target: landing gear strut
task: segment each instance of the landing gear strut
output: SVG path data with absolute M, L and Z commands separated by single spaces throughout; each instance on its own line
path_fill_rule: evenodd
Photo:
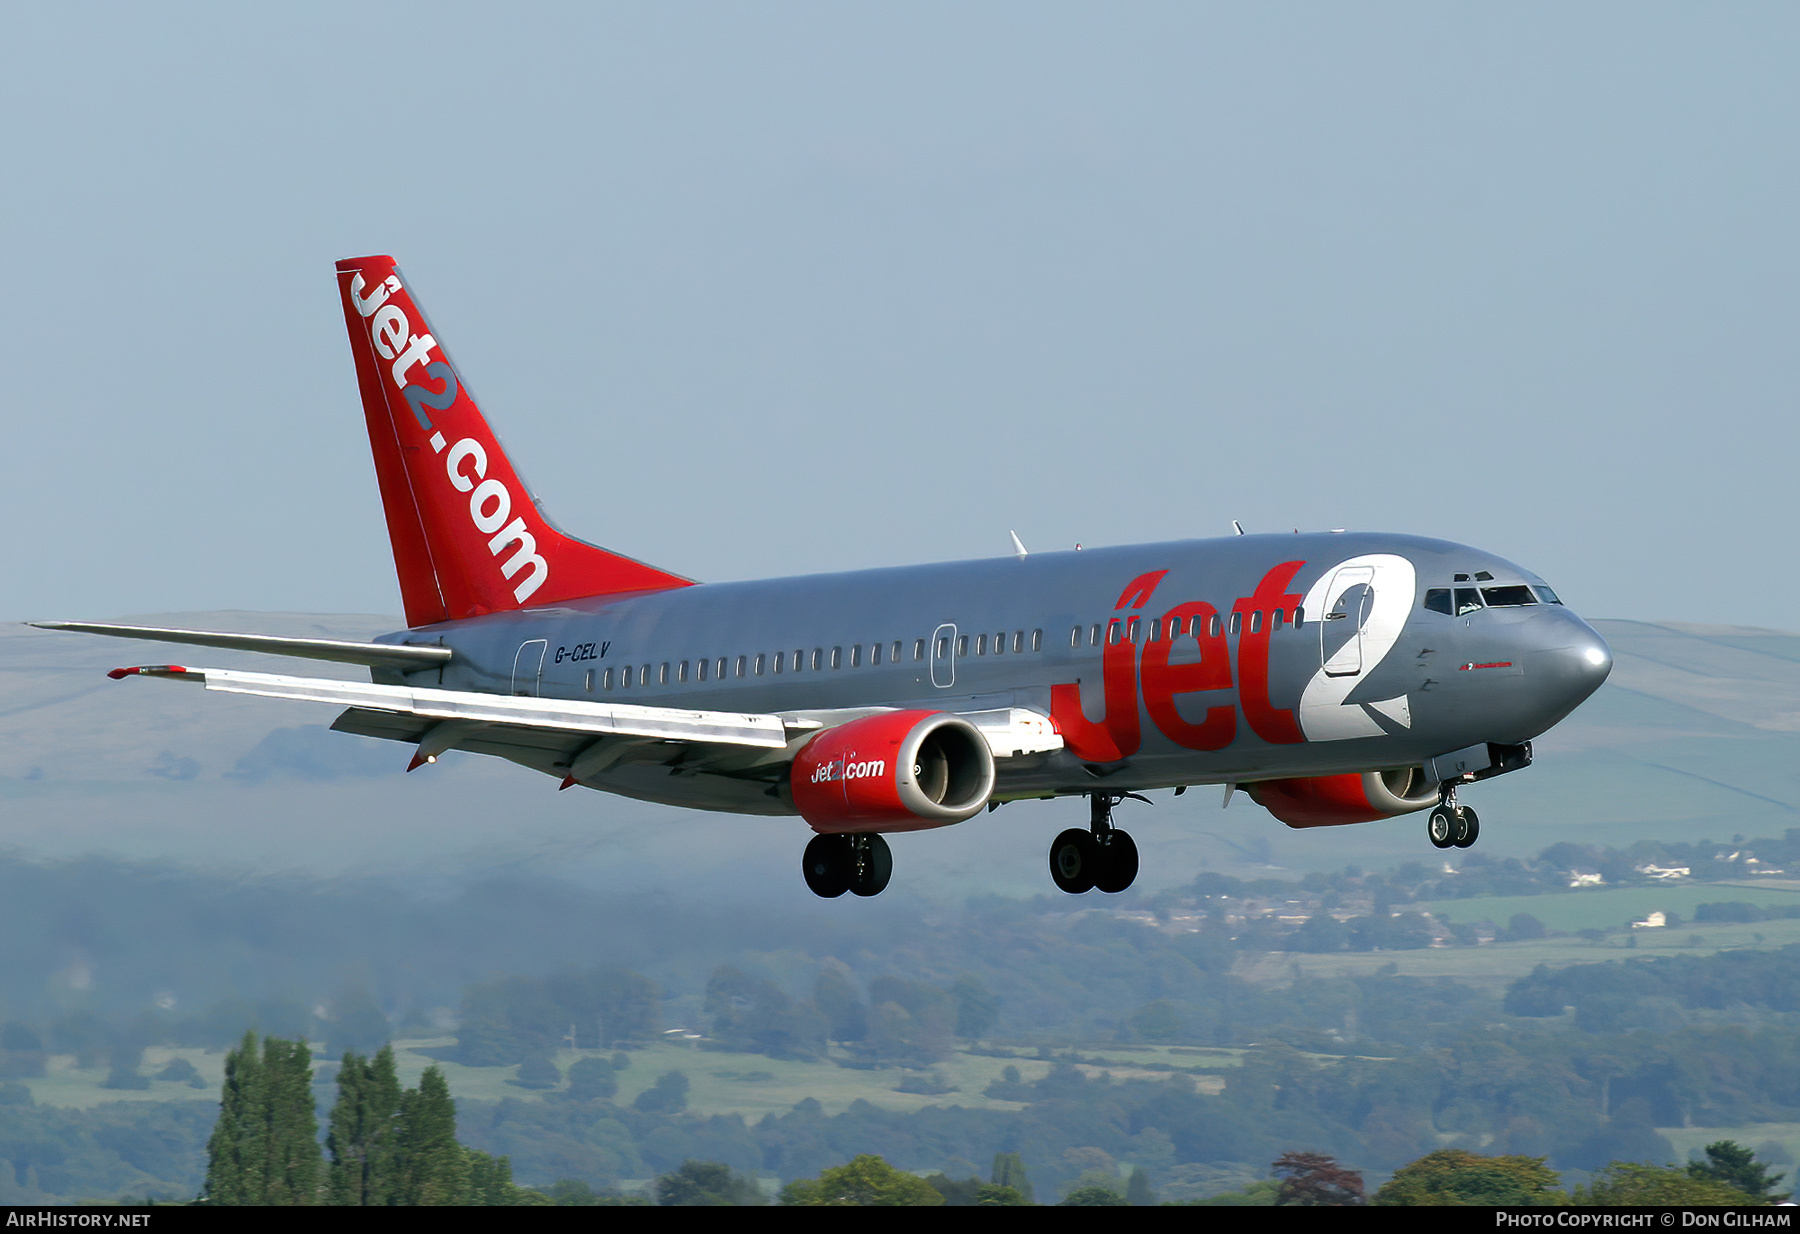
M 1095 887 L 1107 893 L 1123 892 L 1135 880 L 1139 867 L 1137 847 L 1129 834 L 1111 826 L 1112 808 L 1126 798 L 1148 802 L 1147 798 L 1131 793 L 1097 793 L 1090 794 L 1090 826 L 1088 830 L 1070 829 L 1060 834 L 1050 849 L 1050 865 L 1053 882 L 1063 892 L 1079 895 Z
M 1468 848 L 1475 843 L 1479 835 L 1479 819 L 1474 809 L 1457 805 L 1455 785 L 1445 785 L 1441 802 L 1428 817 L 1428 837 L 1434 846 L 1441 849 L 1453 847 Z
M 888 884 L 892 871 L 891 851 L 882 836 L 876 833 L 817 835 L 807 846 L 803 855 L 803 874 L 809 888 L 822 898 L 836 898 L 848 891 L 863 897 L 877 896 Z

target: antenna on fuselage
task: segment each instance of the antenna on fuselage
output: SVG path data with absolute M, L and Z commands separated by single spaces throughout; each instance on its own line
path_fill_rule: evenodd
M 1234 534 L 1238 536 L 1243 536 L 1245 532 L 1239 521 L 1233 518 L 1231 524 Z
M 1022 559 L 1028 555 L 1028 551 L 1015 531 L 1009 530 L 1009 535 L 1015 554 L 1018 558 Z

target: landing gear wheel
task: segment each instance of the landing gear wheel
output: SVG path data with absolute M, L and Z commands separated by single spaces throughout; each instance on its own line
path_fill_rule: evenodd
M 1475 843 L 1479 835 L 1479 820 L 1475 811 L 1468 807 L 1461 807 L 1457 810 L 1460 824 L 1459 833 L 1453 842 L 1455 847 L 1468 848 Z
M 1115 894 L 1126 890 L 1134 881 L 1139 869 L 1139 859 L 1137 847 L 1129 834 L 1121 830 L 1111 829 L 1107 834 L 1100 849 L 1100 859 L 1093 885 L 1103 892 Z
M 856 872 L 852 837 L 845 835 L 817 835 L 808 843 L 803 855 L 803 873 L 809 889 L 822 898 L 837 898 L 849 890 Z
M 856 896 L 865 897 L 877 896 L 887 886 L 892 874 L 892 854 L 881 834 L 869 833 L 854 837 L 854 866 L 849 888 Z
M 1081 829 L 1070 829 L 1060 834 L 1052 845 L 1050 853 L 1050 867 L 1053 881 L 1060 890 L 1072 894 L 1082 894 L 1093 888 L 1101 863 L 1100 849 L 1089 832 Z
M 1455 845 L 1458 826 L 1456 813 L 1451 807 L 1440 805 L 1432 810 L 1428 818 L 1428 837 L 1433 845 L 1441 850 Z

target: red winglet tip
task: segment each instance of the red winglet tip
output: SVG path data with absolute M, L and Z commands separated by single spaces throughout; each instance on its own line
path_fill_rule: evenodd
M 564 790 L 577 784 L 578 782 L 572 774 L 566 776 L 560 784 L 558 791 Z
M 109 679 L 116 680 L 120 680 L 130 675 L 138 673 L 140 669 L 134 668 L 122 667 L 111 670 L 106 674 Z
M 426 764 L 429 760 L 423 756 L 415 753 L 405 770 L 409 773 Z

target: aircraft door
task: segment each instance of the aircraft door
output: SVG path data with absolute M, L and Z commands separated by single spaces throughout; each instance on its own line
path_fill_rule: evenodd
M 1375 570 L 1369 566 L 1348 566 L 1337 569 L 1324 592 L 1325 606 L 1319 622 L 1322 665 L 1326 676 L 1339 677 L 1359 675 L 1363 668 L 1363 642 L 1365 629 L 1373 607 Z
M 547 650 L 547 640 L 537 639 L 523 643 L 516 654 L 513 668 L 511 693 L 515 696 L 538 697 L 541 693 L 543 664 Z
M 930 672 L 932 683 L 936 688 L 948 688 L 954 685 L 957 626 L 951 622 L 939 626 L 933 635 L 930 651 Z

